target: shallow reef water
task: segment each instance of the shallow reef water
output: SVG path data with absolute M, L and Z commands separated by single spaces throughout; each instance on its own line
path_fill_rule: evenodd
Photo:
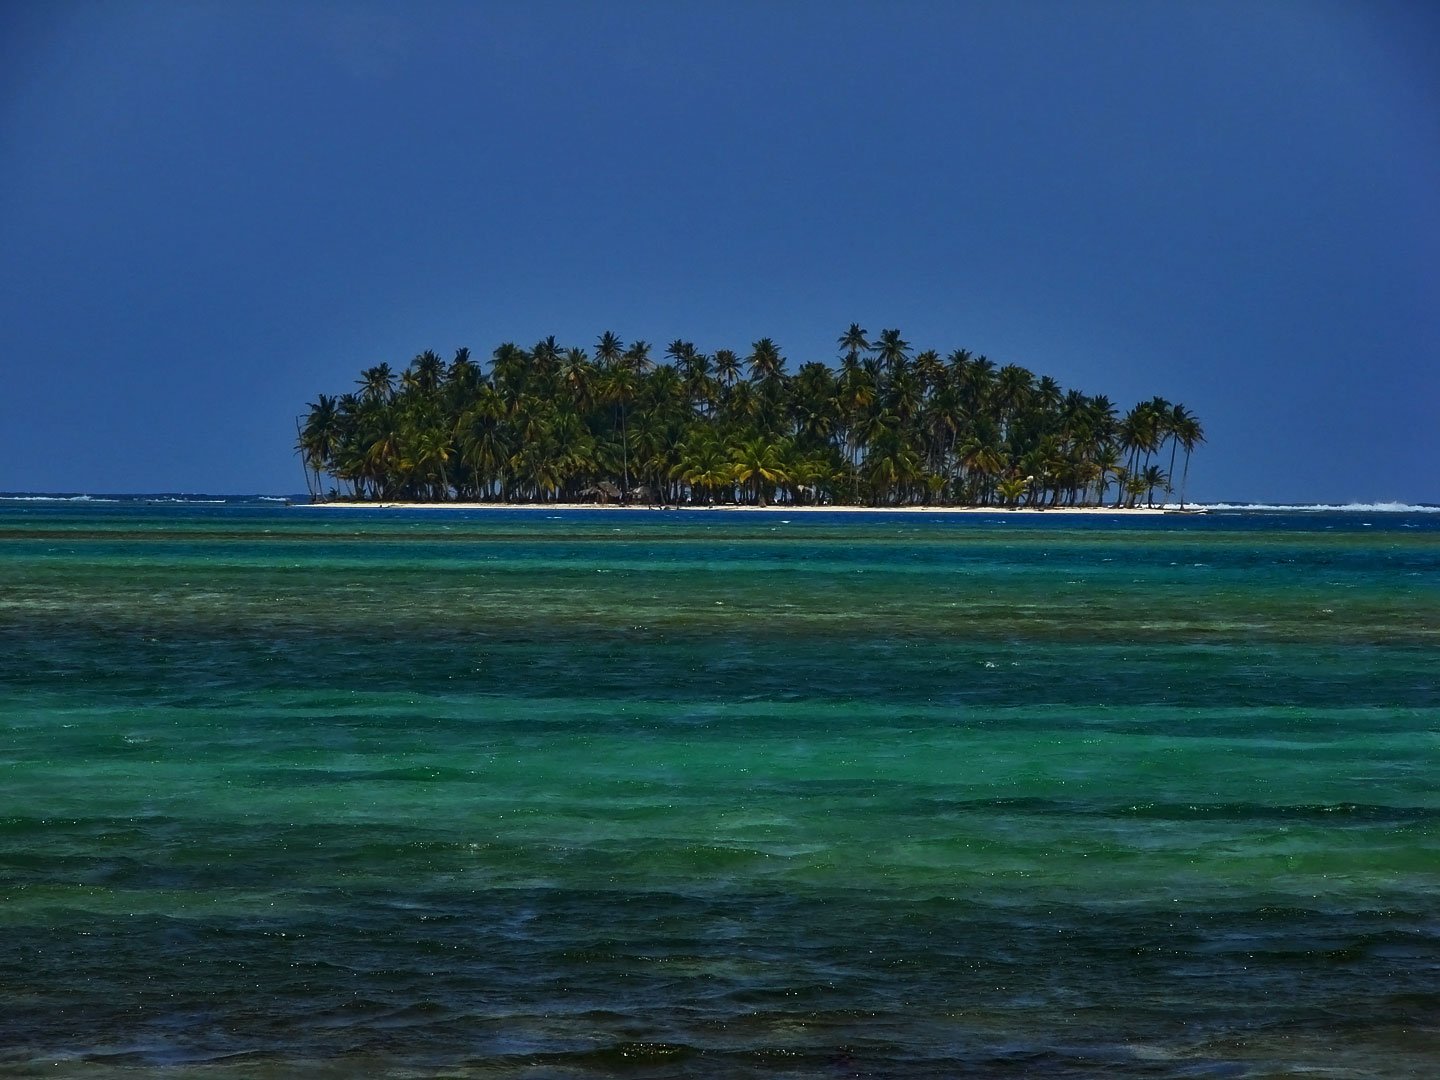
M 121 500 L 0 505 L 0 1075 L 35 1076 L 715 1077 L 1432 1077 L 1440 1050 L 1440 514 L 1246 511 L 1184 518 L 366 511 Z

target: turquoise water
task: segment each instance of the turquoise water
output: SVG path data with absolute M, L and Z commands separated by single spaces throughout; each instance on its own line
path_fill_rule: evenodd
M 1440 1049 L 1440 514 L 1252 514 L 1114 519 L 694 513 L 375 512 L 126 502 L 0 506 L 0 1074 L 19 1076 L 461 1076 L 465 1077 L 1432 1076 Z

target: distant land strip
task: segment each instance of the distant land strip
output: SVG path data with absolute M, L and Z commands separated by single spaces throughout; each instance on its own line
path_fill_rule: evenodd
M 874 340 L 856 323 L 838 338 L 838 363 L 805 362 L 792 375 L 777 344 L 762 337 L 744 355 L 724 348 L 708 354 L 686 340 L 672 340 L 657 363 L 646 340 L 627 344 L 607 330 L 590 351 L 546 338 L 527 350 L 509 342 L 494 349 L 488 368 L 461 347 L 448 364 L 435 351 L 422 351 L 399 374 L 386 362 L 364 369 L 351 393 L 319 396 L 297 420 L 297 446 L 312 501 L 353 503 L 888 508 L 1151 509 L 1176 494 L 1183 510 L 1191 453 L 1206 440 L 1201 423 L 1186 407 L 1155 396 L 1121 415 L 1108 397 L 1088 395 L 1016 364 L 999 365 L 966 349 L 914 351 L 898 330 L 885 329 Z

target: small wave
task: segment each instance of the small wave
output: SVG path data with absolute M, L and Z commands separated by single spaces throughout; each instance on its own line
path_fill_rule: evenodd
M 107 504 L 148 505 L 226 505 L 236 502 L 272 502 L 283 503 L 291 501 L 285 497 L 257 496 L 219 496 L 203 494 L 163 493 L 146 493 L 103 495 L 94 495 L 86 493 L 40 493 L 0 492 L 0 502 Z
M 1234 503 L 1214 503 L 1204 504 L 1204 509 L 1215 510 L 1295 512 L 1358 512 L 1381 513 L 1440 513 L 1440 506 L 1425 504 L 1412 504 L 1397 502 L 1381 502 L 1377 503 L 1312 504 Z
M 69 503 L 117 503 L 123 500 L 113 498 L 92 496 L 87 494 L 69 495 L 38 495 L 0 494 L 0 502 L 35 502 L 52 503 L 56 502 Z

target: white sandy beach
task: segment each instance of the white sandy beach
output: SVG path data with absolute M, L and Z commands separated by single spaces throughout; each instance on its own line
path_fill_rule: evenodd
M 1061 507 L 1035 508 L 911 506 L 900 507 L 826 506 L 781 504 L 762 507 L 745 505 L 699 506 L 665 506 L 638 504 L 631 505 L 583 503 L 491 503 L 349 502 L 295 503 L 295 507 L 323 509 L 510 511 L 585 511 L 706 513 L 711 512 L 781 513 L 926 514 L 975 514 L 992 516 L 1011 514 L 1040 515 L 1101 515 L 1140 516 L 1165 514 L 1168 510 L 1158 507 Z M 1187 510 L 1201 511 L 1205 508 L 1192 505 Z

